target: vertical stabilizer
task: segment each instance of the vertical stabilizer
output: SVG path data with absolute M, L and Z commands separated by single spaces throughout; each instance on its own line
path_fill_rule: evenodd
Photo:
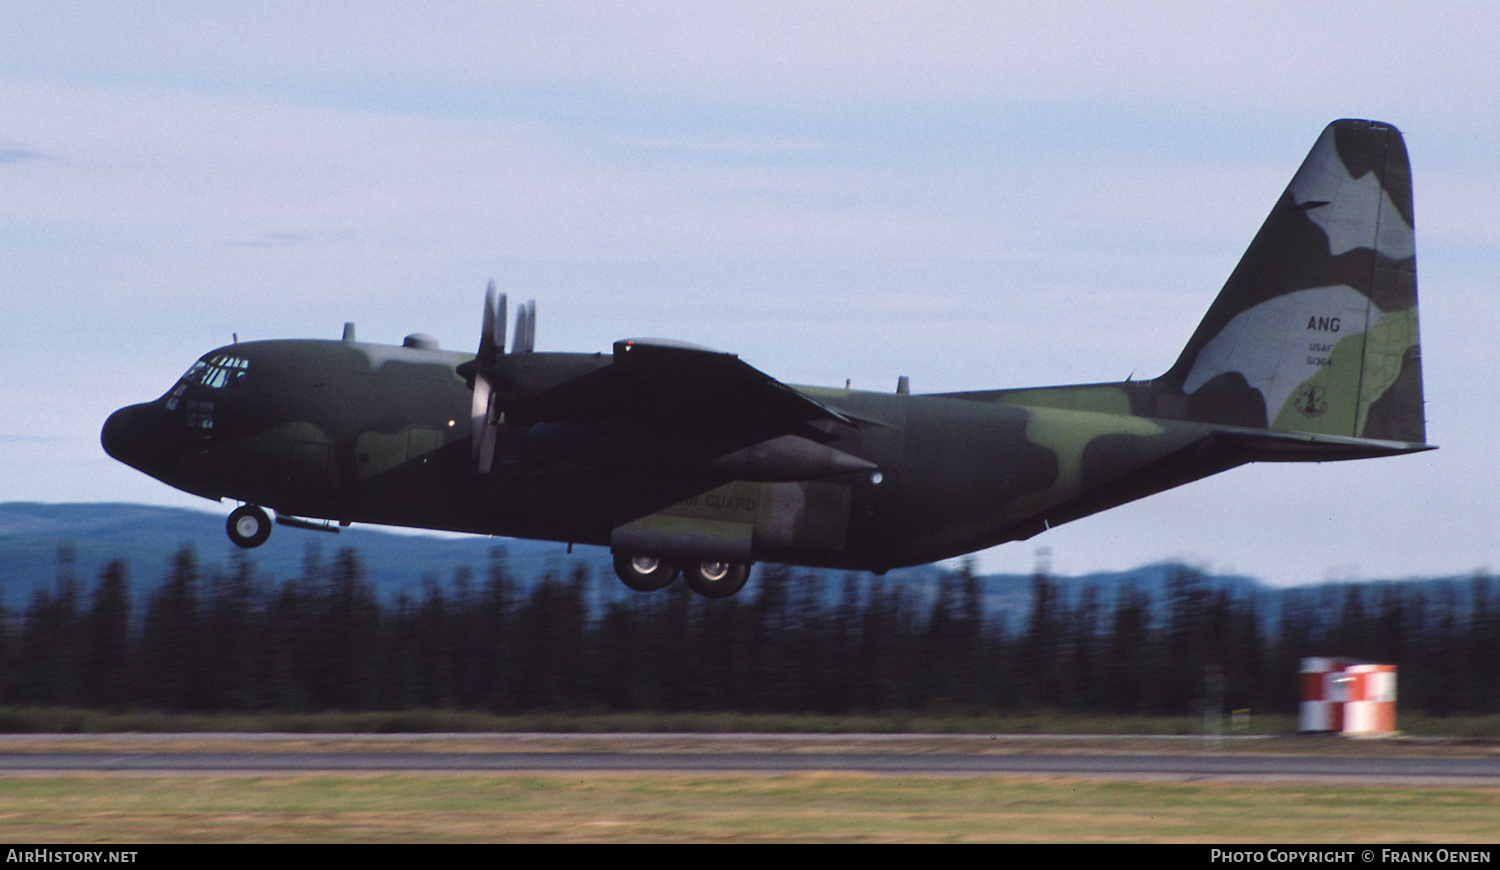
M 1155 383 L 1160 391 L 1182 394 L 1188 419 L 1223 424 L 1417 443 L 1425 442 L 1417 314 L 1417 297 L 1410 166 L 1401 133 L 1391 125 L 1365 120 L 1339 120 L 1324 130 L 1172 369 Z

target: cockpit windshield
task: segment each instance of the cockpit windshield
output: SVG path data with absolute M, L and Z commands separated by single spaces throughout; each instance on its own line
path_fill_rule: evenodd
M 243 358 L 225 355 L 216 355 L 205 361 L 201 360 L 193 366 L 185 377 L 189 382 L 212 388 L 234 387 L 238 385 L 248 370 L 248 361 Z
M 247 359 L 226 354 L 215 354 L 199 360 L 194 363 L 169 393 L 166 402 L 167 410 L 175 410 L 182 396 L 191 384 L 213 389 L 233 388 L 239 386 L 248 373 L 249 363 Z

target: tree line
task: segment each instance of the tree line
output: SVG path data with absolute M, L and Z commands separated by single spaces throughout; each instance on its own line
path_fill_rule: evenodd
M 1207 674 L 1214 673 L 1226 708 L 1278 714 L 1296 711 L 1301 657 L 1340 656 L 1398 665 L 1401 708 L 1441 714 L 1500 712 L 1500 583 L 1481 575 L 1462 585 L 1360 584 L 1236 594 L 1187 567 L 1177 569 L 1156 597 L 1135 586 L 1120 590 L 1056 580 L 1037 571 L 1026 617 L 1011 621 L 985 615 L 983 581 L 968 562 L 926 591 L 864 574 L 836 578 L 777 565 L 761 566 L 752 585 L 735 598 L 709 602 L 677 585 L 663 592 L 601 602 L 595 579 L 584 564 L 520 583 L 498 547 L 481 573 L 460 569 L 446 582 L 430 576 L 419 592 L 378 600 L 357 551 L 344 548 L 328 563 L 310 550 L 300 575 L 278 582 L 258 575 L 252 562 L 237 553 L 227 568 L 203 569 L 190 547 L 178 550 L 163 581 L 136 602 L 124 561 L 110 562 L 91 585 L 74 576 L 70 554 L 61 553 L 55 588 L 37 592 L 26 608 L 0 612 L 0 704 L 181 711 L 343 711 L 445 708 L 509 713 L 535 710 L 813 712 L 836 714 L 917 711 L 972 714 L 1037 711 L 1182 715 L 1202 710 Z

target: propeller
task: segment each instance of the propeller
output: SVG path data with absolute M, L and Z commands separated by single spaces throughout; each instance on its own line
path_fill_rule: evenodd
M 492 465 L 496 438 L 498 433 L 498 412 L 493 406 L 494 389 L 493 384 L 497 360 L 504 352 L 506 321 L 506 297 L 503 293 L 497 297 L 494 279 L 488 282 L 483 314 L 481 336 L 475 360 L 475 372 L 471 413 L 471 431 L 474 455 L 481 474 L 488 473 Z
M 507 310 L 507 295 L 496 293 L 495 281 L 491 279 L 487 287 L 479 347 L 475 359 L 474 383 L 471 410 L 471 431 L 474 456 L 480 474 L 488 474 L 492 468 L 501 414 L 496 388 L 496 377 L 505 349 Z M 533 352 L 536 322 L 535 299 L 518 307 L 515 333 L 512 340 L 511 354 L 528 354 Z

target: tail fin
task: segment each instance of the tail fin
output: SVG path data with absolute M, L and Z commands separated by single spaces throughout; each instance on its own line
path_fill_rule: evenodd
M 1277 430 L 1416 443 L 1425 443 L 1410 168 L 1402 136 L 1394 126 L 1373 121 L 1339 120 L 1326 127 L 1173 367 L 1153 385 L 1164 393 L 1181 395 L 1187 419 Z

